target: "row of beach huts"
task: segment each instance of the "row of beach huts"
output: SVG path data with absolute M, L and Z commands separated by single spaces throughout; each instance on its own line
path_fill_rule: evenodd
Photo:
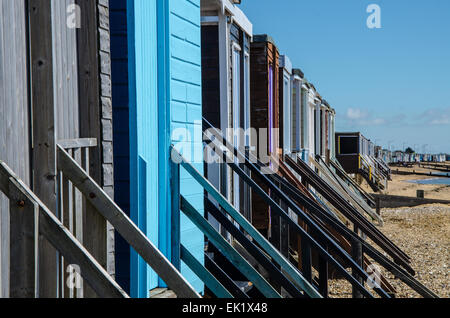
M 394 277 L 423 297 L 438 297 L 416 279 L 409 255 L 382 233 L 382 217 L 375 212 L 375 199 L 358 184 L 363 177 L 375 191 L 385 188 L 390 175 L 389 164 L 396 154 L 386 153 L 359 133 L 336 133 L 334 109 L 270 35 L 254 35 L 252 23 L 239 7 L 240 0 L 62 0 L 56 1 L 0 0 L 0 263 L 0 297 L 131 297 L 306 298 L 330 297 L 331 280 L 344 279 L 352 286 L 352 297 L 395 297 L 396 290 L 390 277 Z

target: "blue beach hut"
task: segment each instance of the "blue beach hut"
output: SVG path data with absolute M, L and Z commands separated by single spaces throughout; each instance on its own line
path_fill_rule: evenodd
M 196 158 L 202 158 L 201 126 L 202 110 L 201 71 L 200 0 L 110 0 L 110 12 L 114 138 L 115 200 L 159 249 L 170 259 L 171 218 L 170 209 L 171 196 L 170 187 L 170 144 L 182 145 L 184 155 L 201 154 Z M 118 236 L 116 242 L 116 279 L 134 297 L 148 297 L 151 289 L 166 286 L 137 254 L 130 250 Z M 181 216 L 181 241 L 200 262 L 204 262 L 204 236 L 190 221 Z M 203 212 L 203 190 L 188 174 L 181 170 L 181 192 L 199 212 Z M 199 292 L 203 292 L 203 283 L 182 263 L 180 272 Z M 203 165 L 200 159 L 194 166 L 203 174 Z M 180 261 L 172 259 L 174 264 Z

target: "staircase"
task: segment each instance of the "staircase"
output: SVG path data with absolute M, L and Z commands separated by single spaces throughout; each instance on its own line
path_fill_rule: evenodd
M 10 225 L 11 241 L 11 260 L 10 297 L 25 297 L 30 298 L 39 297 L 38 290 L 39 278 L 37 274 L 37 264 L 36 260 L 40 252 L 36 244 L 40 235 L 50 242 L 68 263 L 78 265 L 81 276 L 95 292 L 99 297 L 110 298 L 127 298 L 128 296 L 97 261 L 63 223 L 57 218 L 9 168 L 5 163 L 0 162 L 0 190 L 9 198 L 11 219 Z M 103 218 L 109 222 L 128 243 L 155 271 L 179 297 L 196 298 L 201 297 L 181 275 L 179 272 L 128 217 L 61 146 L 57 146 L 57 162 L 58 170 L 72 183 Z

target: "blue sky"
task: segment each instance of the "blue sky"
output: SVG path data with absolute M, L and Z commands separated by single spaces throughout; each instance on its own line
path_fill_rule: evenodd
M 374 0 L 370 1 L 360 0 L 242 0 L 241 8 L 253 24 L 255 34 L 267 33 L 273 37 L 281 53 L 289 56 L 294 66 L 302 69 L 308 79 L 337 112 L 337 131 L 359 131 L 378 144 L 395 149 L 411 146 L 418 151 L 450 153 L 450 0 Z M 369 29 L 365 23 L 369 15 L 366 11 L 369 4 L 377 4 L 381 9 L 381 29 Z

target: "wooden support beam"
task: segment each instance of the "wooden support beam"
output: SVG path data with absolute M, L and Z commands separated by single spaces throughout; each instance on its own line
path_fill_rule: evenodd
M 85 217 L 84 213 L 83 199 L 82 195 L 79 190 L 73 187 L 73 202 L 74 206 L 73 215 L 73 219 L 74 231 L 72 232 L 78 241 L 83 245 L 84 245 L 84 237 L 87 236 L 86 232 L 84 228 L 85 226 Z M 73 151 L 73 156 L 77 163 L 81 165 L 82 158 L 81 157 L 81 149 L 76 147 Z M 84 292 L 83 283 L 81 280 L 80 284 L 80 288 L 77 288 L 76 293 L 76 298 L 84 298 Z M 92 251 L 89 252 L 92 254 Z M 89 294 L 86 295 L 89 296 Z
M 311 247 L 308 241 L 307 240 L 302 238 L 301 241 L 301 263 L 302 271 L 303 275 L 307 281 L 311 283 L 312 281 L 312 264 L 311 257 L 312 259 L 311 252 Z
M 319 290 L 321 294 L 324 298 L 328 298 L 328 264 L 327 260 L 320 256 L 319 257 Z
M 194 289 L 167 259 L 132 221 L 98 185 L 92 178 L 88 176 L 85 172 L 62 148 L 58 146 L 58 167 L 72 182 L 76 186 L 103 217 L 110 222 L 118 232 L 145 261 L 146 261 L 168 286 L 173 291 L 181 298 L 199 298 L 200 296 Z
M 234 298 L 244 299 L 248 299 L 249 297 L 245 292 L 241 290 L 231 278 L 223 271 L 221 267 L 216 264 L 208 254 L 205 254 L 205 266 L 224 287 L 231 293 Z
M 9 188 L 10 212 L 10 298 L 37 298 L 39 295 L 37 279 L 38 275 L 37 256 L 38 258 L 38 241 L 37 224 L 39 208 L 28 195 L 20 190 L 19 185 L 13 178 L 10 178 Z
M 181 237 L 180 208 L 180 165 L 175 163 L 170 159 L 170 166 L 171 176 L 170 180 L 171 196 L 171 223 L 170 227 L 171 231 L 170 235 L 171 247 L 171 256 L 172 264 L 179 270 L 181 269 L 180 256 Z
M 1 162 L 0 169 L 0 186 L 6 178 L 9 182 L 8 190 L 0 189 L 15 202 L 12 211 L 19 218 L 18 212 L 23 214 L 20 225 L 25 229 L 20 231 L 16 228 L 18 223 L 13 223 L 13 232 L 18 233 L 16 237 L 18 246 L 13 248 L 14 254 L 12 260 L 19 268 L 15 269 L 12 282 L 17 282 L 25 289 L 21 289 L 17 286 L 12 286 L 17 297 L 32 297 L 37 296 L 42 297 L 35 288 L 38 283 L 36 279 L 37 250 L 38 246 L 35 238 L 39 235 L 55 248 L 71 263 L 80 267 L 81 275 L 101 297 L 129 297 L 95 260 L 84 247 L 80 244 L 72 234 L 44 204 L 5 164 Z M 28 232 L 31 228 L 31 222 L 33 226 L 32 232 Z M 33 216 L 25 215 L 28 211 Z
M 81 15 L 80 20 L 81 28 L 77 29 L 78 87 L 80 123 L 80 137 L 97 139 L 98 146 L 89 150 L 89 157 L 86 161 L 89 165 L 86 170 L 97 184 L 104 186 L 103 143 L 102 118 L 106 112 L 109 121 L 112 117 L 110 107 L 104 107 L 104 103 L 110 105 L 110 96 L 102 97 L 103 88 L 108 87 L 108 83 L 102 83 L 101 70 L 111 70 L 111 64 L 108 52 L 101 52 L 102 47 L 109 47 L 109 33 L 105 30 L 100 30 L 100 3 L 107 3 L 107 1 L 91 0 L 74 0 L 80 8 Z M 104 268 L 114 277 L 115 272 L 114 259 L 114 233 L 106 222 L 88 201 L 84 210 L 85 216 L 83 233 L 85 246 L 95 257 Z M 87 289 L 84 297 L 93 297 L 93 292 Z M 106 15 L 104 22 L 105 22 L 110 17 Z M 103 57 L 103 65 L 99 64 Z
M 106 298 L 128 298 L 128 296 L 122 289 L 109 275 L 106 271 L 95 259 L 68 230 L 56 217 L 45 208 L 41 206 L 39 212 L 39 232 L 63 255 L 65 260 L 72 265 L 80 266 L 80 274 L 89 284 L 99 297 Z
M 352 252 L 352 256 L 355 262 L 359 265 L 363 266 L 363 258 L 362 243 L 357 240 L 353 239 L 351 242 Z M 353 298 L 363 298 L 363 296 L 358 289 L 354 288 L 352 288 L 352 292 Z M 361 276 L 357 273 L 354 270 L 353 273 L 352 273 L 361 284 L 363 284 L 363 280 Z M 355 226 L 354 231 L 356 235 L 360 235 L 357 233 L 359 232 L 357 226 L 356 228 Z
M 52 1 L 44 0 L 28 0 L 28 5 L 31 72 L 30 77 L 32 97 L 33 151 L 33 191 L 52 212 L 56 214 L 56 152 L 55 115 L 53 74 L 52 15 Z M 57 255 L 55 249 L 45 240 L 40 240 L 39 253 L 39 297 L 57 297 Z

